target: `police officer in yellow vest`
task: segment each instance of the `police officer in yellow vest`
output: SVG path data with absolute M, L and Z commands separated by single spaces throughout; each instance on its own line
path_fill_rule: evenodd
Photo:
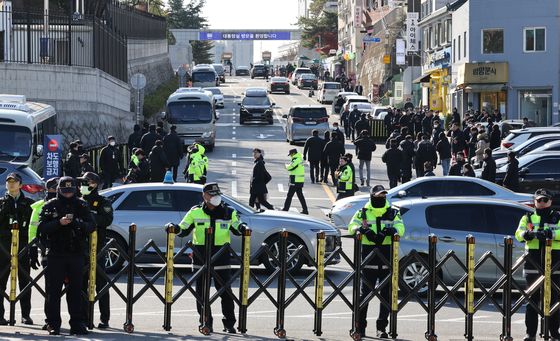
M 560 216 L 560 212 L 556 211 L 551 208 L 552 202 L 552 195 L 547 189 L 540 189 L 535 192 L 534 197 L 535 212 L 526 214 L 521 219 L 515 234 L 516 239 L 521 242 L 525 242 L 525 249 L 531 259 L 537 264 L 542 264 L 541 252 L 544 247 L 544 243 L 546 239 L 552 239 L 552 267 L 560 260 L 560 233 L 559 228 Z M 535 341 L 536 337 L 539 315 L 532 305 L 527 304 L 525 316 L 526 334 L 525 341 Z M 524 273 L 528 289 L 540 276 L 540 274 L 529 261 L 524 263 Z M 550 334 L 553 340 L 560 340 L 559 325 L 560 314 L 557 310 L 550 318 Z M 560 286 L 560 275 L 556 270 L 552 275 L 552 282 Z M 532 297 L 532 301 L 538 306 L 541 299 L 538 290 Z M 551 290 L 551 305 L 554 305 L 558 298 L 557 291 Z
M 371 253 L 378 249 L 385 258 L 390 261 L 391 236 L 397 234 L 402 237 L 404 233 L 405 229 L 398 209 L 392 208 L 389 202 L 386 198 L 387 193 L 381 184 L 373 187 L 370 193 L 370 201 L 360 210 L 355 213 L 348 227 L 349 234 L 353 235 L 358 231 L 363 234 L 362 241 L 362 261 Z M 372 287 L 375 287 L 377 280 L 381 281 L 390 274 L 388 265 L 383 263 L 379 257 L 373 257 L 367 264 L 363 264 L 361 291 L 361 302 L 371 291 L 370 287 L 365 284 L 366 280 Z M 376 325 L 377 333 L 377 337 L 384 338 L 389 338 L 386 329 L 388 324 L 389 308 L 380 303 L 380 310 Z M 368 303 L 360 311 L 357 330 L 364 337 L 367 324 L 367 317 Z M 390 302 L 390 286 L 386 285 L 381 290 L 381 294 L 387 302 Z
M 173 225 L 174 230 L 180 238 L 186 236 L 193 232 L 193 237 L 192 242 L 202 257 L 205 253 L 205 231 L 210 227 L 214 227 L 214 243 L 212 249 L 212 254 L 215 254 L 225 244 L 230 242 L 230 232 L 238 236 L 242 234 L 246 229 L 246 225 L 239 220 L 237 212 L 222 201 L 221 192 L 217 183 L 208 183 L 203 188 L 203 203 L 190 209 L 179 225 Z M 236 331 L 234 327 L 236 320 L 234 312 L 234 303 L 232 298 L 231 288 L 227 288 L 221 295 L 222 312 L 224 316 L 223 320 L 224 330 L 229 333 L 235 333 Z M 222 283 L 228 282 L 232 276 L 229 268 L 230 262 L 230 255 L 226 251 L 222 256 L 213 263 L 214 269 L 220 278 Z M 203 281 L 201 276 L 196 280 L 196 292 L 201 298 L 203 293 Z M 197 300 L 197 308 L 200 318 L 201 328 L 203 321 L 203 315 L 202 306 Z M 195 256 L 193 262 L 195 266 L 199 266 L 203 265 L 204 261 Z M 222 286 L 218 281 L 214 280 L 216 290 L 220 290 Z M 209 325 L 212 326 L 212 318 Z
M 336 200 L 343 199 L 341 198 L 349 197 L 354 195 L 354 183 L 353 181 L 354 177 L 352 167 L 350 167 L 348 158 L 345 156 L 340 157 L 340 164 L 339 168 L 336 172 L 337 182 L 337 192 L 338 194 Z
M 303 156 L 295 148 L 290 150 L 288 155 L 291 159 L 290 164 L 286 164 L 285 166 L 289 173 L 289 180 L 290 180 L 288 193 L 284 204 L 283 211 L 288 211 L 291 205 L 291 202 L 294 194 L 296 193 L 302 207 L 301 214 L 308 214 L 308 208 L 303 194 L 304 176 L 305 173 L 304 168 Z

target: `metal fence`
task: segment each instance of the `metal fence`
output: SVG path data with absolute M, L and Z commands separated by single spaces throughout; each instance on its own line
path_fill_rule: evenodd
M 101 20 L 90 17 L 77 17 L 65 14 L 46 13 L 35 11 L 18 11 L 5 8 L 0 11 L 0 62 L 58 65 L 90 67 L 97 68 L 125 82 L 128 82 L 127 69 L 127 45 L 126 40 L 106 26 Z
M 129 38 L 142 39 L 166 39 L 166 18 L 139 10 L 131 6 L 124 4 L 117 0 L 111 0 L 106 8 L 105 17 L 105 24 L 117 32 Z

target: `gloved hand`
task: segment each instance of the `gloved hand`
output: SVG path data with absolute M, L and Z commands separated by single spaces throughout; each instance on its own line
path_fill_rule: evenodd
M 243 235 L 244 234 L 247 229 L 248 231 L 248 227 L 245 223 L 241 223 L 238 227 L 238 231 Z
M 358 230 L 360 233 L 361 234 L 365 236 L 366 238 L 372 242 L 374 242 L 376 235 L 372 229 L 368 228 L 366 228 L 362 226 Z
M 392 236 L 399 233 L 397 231 L 394 227 L 388 227 L 383 230 L 386 235 L 388 236 Z
M 534 232 L 536 238 L 540 241 L 545 241 L 546 239 L 546 238 L 545 234 L 543 230 L 537 230 L 539 231 Z
M 386 231 L 387 230 L 383 230 L 377 233 L 374 241 L 377 246 L 382 245 L 383 242 L 386 236 L 387 236 Z
M 550 229 L 544 229 L 546 230 L 542 230 L 544 231 L 542 232 L 546 240 L 547 239 L 553 239 L 553 234 L 554 234 L 552 230 Z
M 169 223 L 165 225 L 165 231 L 168 233 L 173 233 L 178 234 L 180 232 L 180 228 L 177 224 Z
M 39 268 L 38 253 L 38 249 L 36 246 L 32 246 L 28 248 L 28 253 L 30 265 L 32 269 L 36 270 Z
M 530 241 L 534 239 L 535 237 L 535 233 L 533 231 L 529 230 L 523 232 L 522 236 L 525 241 Z

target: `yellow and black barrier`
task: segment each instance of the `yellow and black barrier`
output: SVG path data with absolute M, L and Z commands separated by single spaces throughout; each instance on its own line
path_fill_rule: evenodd
M 465 290 L 465 305 L 466 309 L 465 322 L 465 338 L 470 341 L 474 340 L 473 339 L 473 328 L 474 306 L 474 294 L 475 272 L 475 238 L 471 235 L 466 236 L 466 256 L 467 274 L 467 278 Z
M 396 339 L 398 335 L 397 330 L 397 316 L 399 309 L 399 300 L 398 296 L 399 282 L 399 265 L 400 257 L 399 259 L 400 236 L 396 234 L 392 236 L 391 255 L 391 300 L 390 319 L 390 323 L 389 327 L 390 331 L 390 336 L 394 339 Z
M 369 127 L 370 135 L 373 140 L 377 142 L 383 142 L 387 139 L 390 132 L 388 132 L 384 123 L 384 120 L 380 119 L 373 119 L 369 121 Z
M 164 330 L 169 331 L 171 330 L 171 309 L 173 302 L 173 288 L 174 266 L 174 256 L 175 234 L 174 230 L 173 225 L 168 225 L 167 232 L 166 264 L 165 280 L 164 293 L 165 300 L 164 307 L 164 322 L 163 326 Z
M 323 304 L 324 287 L 325 277 L 325 258 L 326 246 L 325 233 L 321 231 L 317 235 L 317 248 L 316 257 L 317 273 L 315 281 L 315 303 L 314 326 L 314 334 L 318 336 L 322 336 L 322 312 L 324 307 Z
M 247 311 L 249 303 L 249 295 L 248 290 L 250 278 L 250 270 L 251 248 L 251 236 L 252 232 L 250 229 L 246 229 L 243 234 L 242 245 L 242 271 L 240 283 L 240 289 L 239 294 L 240 298 L 239 313 L 239 319 L 238 330 L 242 333 L 247 333 Z
M 133 223 L 129 225 L 128 255 L 129 261 L 127 275 L 126 307 L 126 319 L 123 325 L 124 332 L 131 333 L 134 331 L 133 316 L 134 290 L 134 278 L 136 267 L 135 263 L 136 257 L 136 237 L 137 225 Z
M 96 294 L 96 284 L 97 262 L 97 253 L 98 235 L 96 230 L 91 233 L 89 240 L 89 255 L 88 286 L 88 312 L 89 310 L 88 319 L 88 328 L 93 330 L 94 324 L 93 322 L 94 318 L 94 309 Z
M 552 274 L 552 256 L 551 252 L 552 248 L 552 240 L 547 239 L 544 244 L 545 244 L 544 251 L 544 279 L 543 288 L 542 303 L 543 317 L 542 321 L 543 337 L 546 341 L 550 338 L 550 328 L 551 308 L 552 286 L 551 278 Z
M 17 292 L 18 272 L 19 264 L 18 266 L 19 243 L 19 225 L 17 221 L 11 222 L 11 237 L 10 260 L 10 289 L 9 294 L 10 310 L 9 325 L 11 326 L 15 325 L 15 307 L 17 299 Z

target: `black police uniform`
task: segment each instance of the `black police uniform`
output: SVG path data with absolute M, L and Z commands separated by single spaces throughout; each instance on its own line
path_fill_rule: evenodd
M 87 202 L 91 212 L 93 215 L 97 232 L 97 259 L 96 290 L 98 294 L 104 287 L 107 283 L 106 279 L 102 276 L 101 272 L 105 272 L 105 258 L 100 256 L 100 253 L 106 242 L 107 227 L 110 226 L 113 220 L 113 209 L 110 201 L 98 193 L 98 189 L 96 188 L 89 194 L 82 197 Z M 110 318 L 110 298 L 108 290 L 104 295 L 99 298 L 100 318 L 101 322 L 107 324 Z M 90 274 L 86 273 L 84 284 L 84 290 L 86 289 Z M 84 316 L 87 317 L 89 312 L 85 308 Z M 87 308 L 87 303 L 83 302 L 83 307 Z
M 28 227 L 32 212 L 31 204 L 34 202 L 21 192 L 19 196 L 16 200 L 7 193 L 0 200 L 0 243 L 5 251 L 0 251 L 0 264 L 2 264 L 0 271 L 0 292 L 5 292 L 10 272 L 9 270 L 10 266 L 11 232 L 12 222 L 17 221 L 19 225 L 19 252 L 28 245 Z M 29 274 L 30 266 L 29 257 L 20 257 L 19 262 L 18 280 L 20 289 L 21 290 L 29 284 L 29 277 L 23 273 Z M 23 318 L 29 318 L 31 306 L 31 292 L 30 289 L 27 293 L 21 296 L 20 303 Z M 0 299 L 0 318 L 3 318 L 5 310 L 4 308 L 3 299 Z
M 46 270 L 47 282 L 46 290 L 47 298 L 47 317 L 50 331 L 55 334 L 59 333 L 61 323 L 60 310 L 61 290 L 66 277 L 68 281 L 66 296 L 70 318 L 71 333 L 87 333 L 82 324 L 83 320 L 81 306 L 82 271 L 84 266 L 84 260 L 83 256 L 86 246 L 87 237 L 95 228 L 94 220 L 86 202 L 75 195 L 71 199 L 66 198 L 61 194 L 61 190 L 72 188 L 76 189 L 76 181 L 68 176 L 60 179 L 57 197 L 47 202 L 43 208 L 40 216 L 39 233 L 45 236 L 47 243 L 47 258 L 48 266 Z M 66 226 L 60 225 L 60 218 L 72 213 L 73 217 L 72 222 Z

